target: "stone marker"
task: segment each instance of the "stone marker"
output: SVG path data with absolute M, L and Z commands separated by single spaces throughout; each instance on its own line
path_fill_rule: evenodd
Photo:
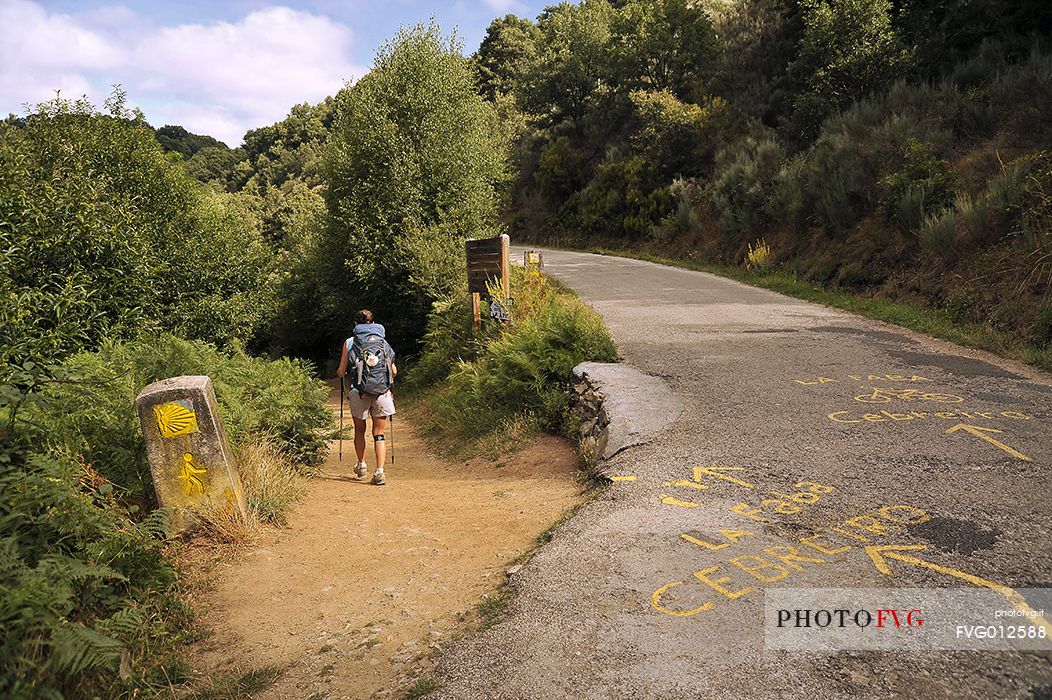
M 136 400 L 154 486 L 159 505 L 175 509 L 175 527 L 180 530 L 187 526 L 187 511 L 203 509 L 236 512 L 243 518 L 247 517 L 241 482 L 223 428 L 211 380 L 206 376 L 180 376 L 152 383 L 142 390 Z

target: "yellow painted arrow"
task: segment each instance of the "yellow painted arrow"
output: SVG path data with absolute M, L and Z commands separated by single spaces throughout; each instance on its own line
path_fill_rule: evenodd
M 965 431 L 1024 461 L 1033 461 L 1032 458 L 1008 446 L 985 433 L 1002 433 L 1003 431 L 997 429 L 979 426 L 969 425 L 960 423 L 946 430 L 946 433 L 952 433 L 961 430 Z
M 663 504 L 686 508 L 693 508 L 699 505 L 695 502 L 682 500 L 666 494 L 661 494 L 660 499 Z
M 964 580 L 975 586 L 989 589 L 995 591 L 1011 603 L 1015 609 L 1025 613 L 1031 620 L 1045 627 L 1048 633 L 1052 636 L 1052 625 L 1030 607 L 1024 597 L 1012 588 L 993 582 L 971 574 L 923 560 L 903 553 L 907 551 L 921 551 L 927 549 L 926 545 L 919 544 L 915 545 L 896 545 L 866 546 L 865 550 L 877 570 L 886 575 L 891 575 L 891 570 L 886 559 L 894 559 L 909 564 L 922 567 L 946 575 Z

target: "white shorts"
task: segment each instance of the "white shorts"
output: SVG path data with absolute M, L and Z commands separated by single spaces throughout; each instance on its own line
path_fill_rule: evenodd
M 392 395 L 390 391 L 380 396 L 360 395 L 354 388 L 347 391 L 351 417 L 363 420 L 370 416 L 377 417 L 385 417 L 395 414 L 395 408 Z

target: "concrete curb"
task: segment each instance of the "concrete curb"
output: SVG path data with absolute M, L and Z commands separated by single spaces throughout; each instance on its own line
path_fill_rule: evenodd
M 585 450 L 592 450 L 600 464 L 627 448 L 649 442 L 671 425 L 682 412 L 683 404 L 663 379 L 645 374 L 628 365 L 614 363 L 584 362 L 573 368 L 576 399 L 575 411 L 582 422 L 580 433 Z M 596 469 L 602 474 L 602 464 Z

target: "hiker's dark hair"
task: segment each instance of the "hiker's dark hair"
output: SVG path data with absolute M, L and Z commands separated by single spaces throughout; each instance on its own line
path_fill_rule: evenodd
M 356 324 L 364 324 L 373 323 L 374 318 L 372 311 L 365 309 L 363 309 L 356 312 L 354 316 L 354 320 Z

